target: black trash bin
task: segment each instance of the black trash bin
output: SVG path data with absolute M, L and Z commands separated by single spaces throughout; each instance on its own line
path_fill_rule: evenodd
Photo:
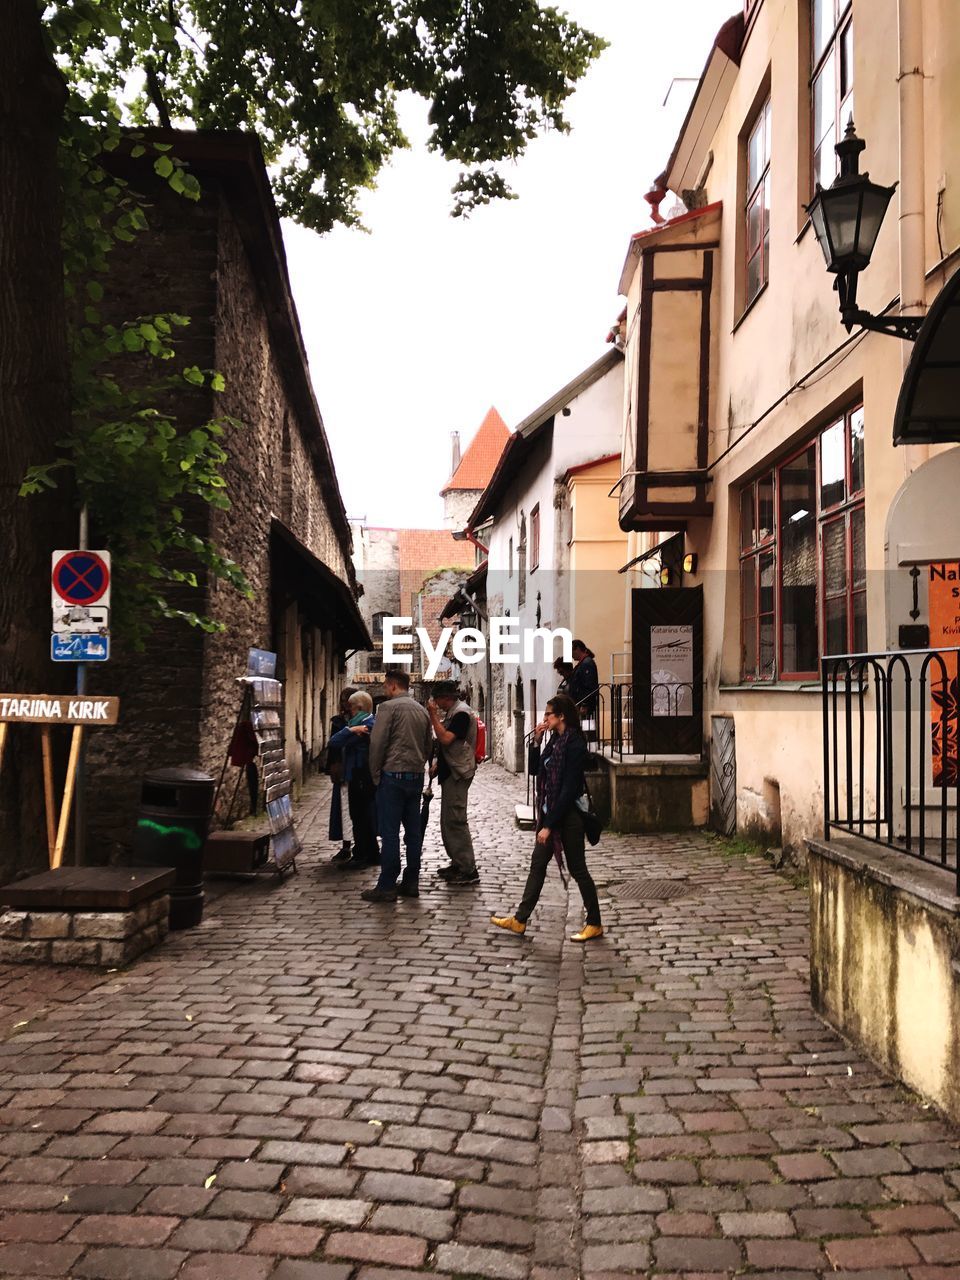
M 203 911 L 203 849 L 208 831 L 215 788 L 214 779 L 208 774 L 185 768 L 167 768 L 148 773 L 143 779 L 134 840 L 132 861 L 135 865 L 174 867 L 177 878 L 171 892 L 170 928 L 175 929 L 189 928 L 200 923 Z

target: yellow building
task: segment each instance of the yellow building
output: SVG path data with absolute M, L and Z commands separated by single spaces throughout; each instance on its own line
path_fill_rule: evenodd
M 910 604 L 909 560 L 887 562 L 888 518 L 899 490 L 939 447 L 893 445 L 894 414 L 912 344 L 881 333 L 841 327 L 837 298 L 806 208 L 818 182 L 832 185 L 839 165 L 834 149 L 853 113 L 874 181 L 899 185 L 859 290 L 859 305 L 871 313 L 924 314 L 956 267 L 960 230 L 960 25 L 955 0 L 752 0 L 719 33 L 666 169 L 650 196 L 656 225 L 632 239 L 620 284 L 628 304 L 619 332 L 627 355 L 620 524 L 631 533 L 631 559 L 679 531 L 696 559 L 696 574 L 673 573 L 671 586 L 702 587 L 702 737 L 735 740 L 736 825 L 797 849 L 823 825 L 820 657 L 910 647 Z M 955 506 L 935 511 L 937 529 L 917 563 L 960 557 L 960 525 Z M 656 210 L 670 192 L 683 200 L 682 212 L 664 221 Z

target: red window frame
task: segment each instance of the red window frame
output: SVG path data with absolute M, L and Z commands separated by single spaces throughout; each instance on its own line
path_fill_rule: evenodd
M 760 474 L 740 490 L 739 556 L 740 576 L 740 669 L 743 682 L 798 681 L 817 679 L 820 671 L 784 672 L 784 653 L 781 542 L 782 473 L 816 443 L 815 491 L 817 538 L 817 567 L 816 598 L 818 655 L 827 655 L 827 601 L 844 599 L 845 641 L 843 653 L 866 647 L 865 501 L 864 490 L 864 405 L 857 404 L 820 428 L 812 438 Z M 842 426 L 844 461 L 842 495 L 825 505 L 823 500 L 824 480 L 823 449 L 826 435 Z M 839 586 L 827 577 L 826 544 L 830 528 L 842 524 L 844 576 Z M 757 531 L 760 489 L 768 483 L 771 487 L 771 528 Z M 774 579 L 773 610 L 762 608 L 761 583 L 765 566 L 771 563 Z M 763 668 L 761 644 L 764 628 L 772 618 L 773 632 L 772 661 L 768 670 Z M 748 612 L 743 575 L 753 574 L 753 610 Z M 747 668 L 748 639 L 753 656 L 752 669 Z M 750 507 L 749 525 L 745 524 L 746 504 Z M 861 550 L 861 565 L 857 565 L 857 548 Z M 859 451 L 854 450 L 854 439 L 859 440 Z M 863 633 L 858 637 L 858 619 Z
M 811 193 L 818 182 L 829 187 L 839 171 L 839 163 L 833 148 L 842 138 L 847 119 L 854 109 L 853 29 L 853 0 L 810 0 L 810 20 L 811 75 L 809 85 L 811 146 L 810 151 Z M 823 80 L 827 86 L 832 77 L 832 120 L 829 129 L 817 128 L 817 83 Z M 823 48 L 817 52 L 817 16 L 823 14 L 824 31 Z
M 530 521 L 530 572 L 536 570 L 539 564 L 540 536 L 540 518 L 539 503 L 531 510 Z
M 769 96 L 760 108 L 746 136 L 745 168 L 744 233 L 744 308 L 748 307 L 762 291 L 769 279 L 770 204 L 771 188 L 770 172 L 772 127 L 771 100 Z M 756 143 L 757 159 L 756 172 L 752 172 L 751 161 Z M 757 268 L 755 284 L 751 289 L 751 272 L 756 262 Z

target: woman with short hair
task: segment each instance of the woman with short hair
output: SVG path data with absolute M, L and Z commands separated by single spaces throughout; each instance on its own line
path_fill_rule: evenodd
M 369 766 L 370 732 L 374 722 L 372 697 L 365 690 L 353 691 L 348 700 L 348 721 L 332 739 L 330 745 L 342 751 L 343 778 L 346 784 L 349 814 L 353 832 L 353 850 L 350 859 L 340 864 L 344 869 L 361 868 L 379 864 L 380 858 L 376 837 L 377 831 L 375 800 L 376 793 Z
M 547 702 L 543 720 L 535 729 L 537 743 L 549 729 L 551 736 L 541 757 L 537 778 L 537 836 L 523 897 L 514 915 L 490 918 L 493 925 L 523 935 L 528 920 L 538 902 L 551 858 L 556 857 L 561 870 L 564 856 L 571 874 L 577 882 L 586 912 L 586 923 L 581 930 L 571 935 L 572 940 L 586 942 L 603 934 L 597 891 L 586 864 L 584 825 L 578 799 L 585 794 L 584 768 L 588 753 L 586 741 L 580 730 L 577 707 L 569 696 L 558 694 Z

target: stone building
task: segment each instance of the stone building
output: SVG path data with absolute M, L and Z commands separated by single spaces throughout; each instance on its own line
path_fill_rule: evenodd
M 200 202 L 185 200 L 154 179 L 149 162 L 119 161 L 148 204 L 150 229 L 112 263 L 110 306 L 127 319 L 150 310 L 177 310 L 191 318 L 177 361 L 222 372 L 227 388 L 217 398 L 207 389 L 191 389 L 179 395 L 178 416 L 185 425 L 228 413 L 244 425 L 227 430 L 225 476 L 232 505 L 226 512 L 205 508 L 188 516 L 243 568 L 253 593 L 249 600 L 217 580 L 205 580 L 190 606 L 227 624 L 224 632 L 210 635 L 175 622 L 156 626 L 144 654 L 116 644 L 113 661 L 91 674 L 95 690 L 121 695 L 121 724 L 92 738 L 89 754 L 89 828 L 91 861 L 111 858 L 129 844 L 141 775 L 150 768 L 185 764 L 219 774 L 241 702 L 237 678 L 245 674 L 250 647 L 276 651 L 286 691 L 282 717 L 286 755 L 297 783 L 318 762 L 342 683 L 346 653 L 371 643 L 357 604 L 350 531 L 310 376 L 286 267 L 280 225 L 258 144 L 248 133 L 167 135 L 202 186 Z

